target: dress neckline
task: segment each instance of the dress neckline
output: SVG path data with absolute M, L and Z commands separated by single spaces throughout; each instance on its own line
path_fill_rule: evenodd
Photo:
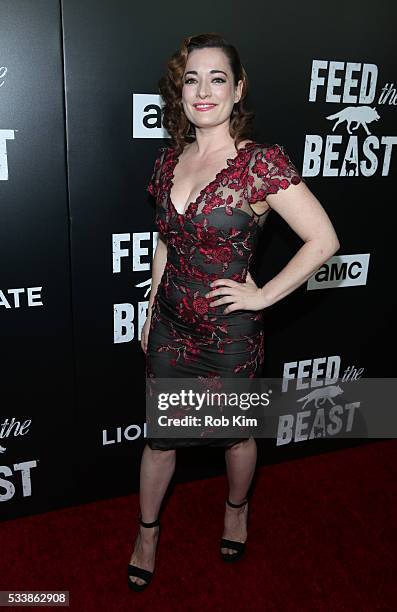
M 181 154 L 177 156 L 175 154 L 175 149 L 171 150 L 171 158 L 170 177 L 168 189 L 168 200 L 169 204 L 177 216 L 184 218 L 188 215 L 191 207 L 200 201 L 205 190 L 206 190 L 219 180 L 217 179 L 239 158 L 240 154 L 246 150 L 248 146 L 256 145 L 256 141 L 248 141 L 245 145 L 238 150 L 235 156 L 226 160 L 226 164 L 222 169 L 218 171 L 214 178 L 206 185 L 201 189 L 195 200 L 188 203 L 188 204 L 182 213 L 178 212 L 171 198 L 171 191 L 174 184 L 174 171 L 176 166 L 179 161 Z

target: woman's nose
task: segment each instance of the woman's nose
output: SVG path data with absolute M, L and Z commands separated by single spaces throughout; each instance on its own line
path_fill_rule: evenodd
M 206 97 L 210 94 L 210 90 L 209 86 L 210 85 L 205 82 L 202 82 L 199 86 L 199 95 L 201 98 L 205 98 Z

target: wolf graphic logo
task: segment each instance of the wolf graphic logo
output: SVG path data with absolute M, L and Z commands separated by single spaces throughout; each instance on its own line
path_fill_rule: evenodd
M 367 124 L 380 119 L 375 107 L 364 106 L 358 107 L 349 106 L 334 114 L 326 117 L 327 120 L 338 119 L 331 130 L 334 131 L 338 125 L 344 121 L 347 121 L 347 132 L 351 135 L 350 127 L 352 122 L 356 122 L 356 126 L 351 129 L 356 130 L 361 124 L 368 135 L 372 135 L 368 128 Z
M 353 176 L 358 175 L 357 168 L 357 163 L 350 159 L 346 159 L 346 170 L 347 176 L 350 176 L 351 175 L 351 171 L 353 172 Z
M 316 389 L 310 392 L 305 396 L 297 400 L 299 402 L 305 401 L 304 405 L 300 408 L 304 409 L 307 403 L 311 401 L 315 401 L 314 402 L 316 409 L 321 405 L 327 400 L 331 403 L 332 406 L 335 406 L 335 401 L 334 403 L 333 398 L 343 393 L 343 389 L 338 385 L 333 385 L 324 388 Z

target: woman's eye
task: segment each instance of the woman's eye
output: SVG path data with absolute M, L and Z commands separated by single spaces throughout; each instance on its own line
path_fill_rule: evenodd
M 226 81 L 220 77 L 216 77 L 216 78 L 212 80 L 215 81 L 219 81 L 223 83 Z M 185 81 L 185 84 L 189 84 L 191 82 L 196 80 L 192 78 L 190 78 Z

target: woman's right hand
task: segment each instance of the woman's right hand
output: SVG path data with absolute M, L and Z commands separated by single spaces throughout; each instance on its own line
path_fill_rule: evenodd
M 151 319 L 151 314 L 148 314 L 148 315 L 144 324 L 142 328 L 141 337 L 141 347 L 145 354 L 147 352 L 148 340 L 149 333 L 150 329 Z

